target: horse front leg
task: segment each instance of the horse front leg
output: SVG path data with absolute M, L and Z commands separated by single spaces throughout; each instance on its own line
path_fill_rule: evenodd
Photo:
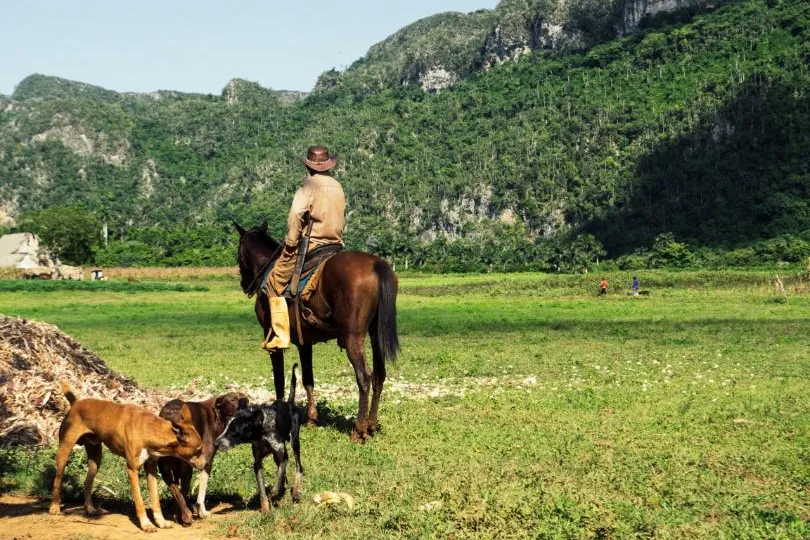
M 273 375 L 276 398 L 277 401 L 284 401 L 285 380 L 284 365 L 284 354 L 282 350 L 270 352 Z
M 284 388 L 285 384 L 284 365 L 284 355 L 283 350 L 269 352 L 271 360 L 276 398 L 276 400 L 284 401 Z M 265 343 L 269 339 L 272 327 L 267 296 L 262 293 L 257 296 L 254 308 L 257 319 L 263 330 Z
M 346 348 L 349 359 L 355 371 L 356 379 L 359 391 L 359 408 L 357 417 L 355 423 L 355 428 L 351 435 L 352 440 L 356 442 L 364 442 L 368 435 L 368 401 L 371 376 L 365 359 L 364 348 L 364 334 L 351 336 L 346 339 Z
M 307 421 L 306 425 L 309 427 L 314 427 L 317 425 L 318 415 L 316 407 L 316 402 L 314 394 L 314 381 L 312 361 L 312 345 L 309 344 L 298 347 L 299 354 L 299 358 L 301 362 L 303 383 L 307 396 Z

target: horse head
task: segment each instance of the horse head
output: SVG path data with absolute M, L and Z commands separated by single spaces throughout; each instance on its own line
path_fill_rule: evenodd
M 241 279 L 240 284 L 246 295 L 251 296 L 257 292 L 260 286 L 259 279 L 271 261 L 276 255 L 280 244 L 269 236 L 267 232 L 268 225 L 266 219 L 259 226 L 246 230 L 234 221 L 233 224 L 240 235 L 237 257 Z

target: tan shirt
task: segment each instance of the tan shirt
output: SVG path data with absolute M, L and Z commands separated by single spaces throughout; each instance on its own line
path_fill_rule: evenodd
M 303 233 L 303 217 L 308 210 L 313 221 L 309 249 L 328 244 L 343 244 L 342 236 L 344 227 L 345 197 L 341 185 L 333 178 L 325 174 L 316 174 L 307 177 L 295 193 L 288 219 L 285 244 L 291 247 L 297 246 L 299 239 Z

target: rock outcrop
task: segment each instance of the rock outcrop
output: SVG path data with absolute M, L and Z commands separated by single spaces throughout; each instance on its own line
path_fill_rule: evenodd
M 558 52 L 582 49 L 636 30 L 646 17 L 683 9 L 702 9 L 712 6 L 704 0 L 504 0 L 493 10 L 481 10 L 471 13 L 443 13 L 417 21 L 370 48 L 367 54 L 344 72 L 332 70 L 321 75 L 313 91 L 322 92 L 344 87 L 344 80 L 352 81 L 352 86 L 371 89 L 413 83 L 428 92 L 439 91 L 480 70 L 487 70 L 496 65 L 515 60 L 534 51 Z

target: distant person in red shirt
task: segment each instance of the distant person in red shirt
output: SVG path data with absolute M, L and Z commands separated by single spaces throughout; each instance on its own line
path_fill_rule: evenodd
M 608 285 L 608 281 L 603 277 L 600 282 L 599 287 L 600 287 L 600 291 L 598 296 L 601 297 L 606 296 L 607 289 Z

